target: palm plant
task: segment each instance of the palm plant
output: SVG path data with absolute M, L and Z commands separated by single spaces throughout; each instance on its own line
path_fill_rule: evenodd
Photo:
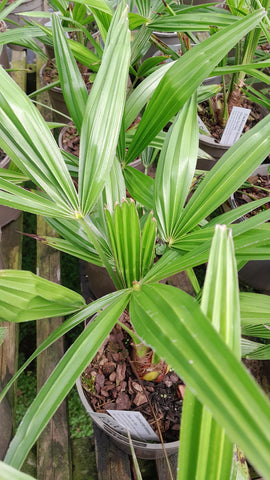
M 260 23 L 260 27 L 253 30 L 242 40 L 237 44 L 231 56 L 225 56 L 216 71 L 218 75 L 222 75 L 222 96 L 221 100 L 216 98 L 211 104 L 214 117 L 216 122 L 220 125 L 224 127 L 227 121 L 233 106 L 241 106 L 243 94 L 249 95 L 249 88 L 245 80 L 254 81 L 260 81 L 269 86 L 269 75 L 264 71 L 270 64 L 269 55 L 263 59 L 257 58 L 255 54 L 261 38 L 266 38 L 269 43 L 270 38 L 269 33 L 269 18 L 265 17 L 264 21 Z M 233 15 L 240 16 L 246 15 L 250 11 L 251 3 L 249 2 L 244 5 L 240 2 L 227 0 L 227 7 Z M 269 9 L 269 1 L 264 1 L 256 5 L 263 6 L 267 12 Z M 257 96 L 256 101 L 260 104 L 264 105 L 266 100 L 264 97 Z M 229 82 L 224 75 L 230 74 Z
M 106 268 L 118 290 L 86 306 L 80 295 L 28 272 L 3 270 L 0 274 L 0 302 L 2 319 L 18 322 L 62 315 L 71 315 L 36 351 L 24 366 L 62 335 L 94 313 L 99 313 L 69 349 L 37 396 L 24 418 L 7 452 L 5 462 L 19 469 L 27 453 L 61 402 L 93 357 L 125 309 L 129 309 L 132 324 L 138 337 L 174 368 L 201 403 L 206 406 L 233 443 L 239 445 L 256 468 L 265 476 L 269 476 L 269 403 L 239 361 L 239 310 L 236 283 L 236 267 L 233 259 L 232 242 L 225 229 L 218 229 L 213 248 L 214 259 L 210 261 L 210 278 L 206 286 L 202 304 L 177 288 L 158 283 L 162 278 L 187 269 L 198 291 L 192 268 L 207 261 L 216 224 L 231 224 L 238 268 L 249 259 L 269 258 L 270 228 L 264 222 L 270 218 L 270 212 L 265 211 L 241 224 L 232 223 L 252 207 L 244 206 L 206 222 L 207 217 L 238 187 L 270 151 L 269 118 L 239 140 L 204 179 L 185 207 L 185 203 L 194 174 L 198 150 L 197 89 L 228 50 L 262 20 L 265 12 L 260 10 L 232 24 L 186 53 L 179 60 L 163 66 L 145 79 L 126 100 L 126 86 L 130 60 L 130 42 L 126 7 L 121 3 L 111 20 L 100 67 L 89 97 L 80 81 L 71 52 L 58 18 L 53 16 L 53 26 L 56 43 L 56 56 L 63 73 L 63 89 L 69 88 L 73 119 L 81 135 L 80 158 L 67 157 L 60 151 L 45 122 L 30 101 L 1 68 L 0 73 L 2 88 L 0 95 L 0 144 L 21 172 L 22 182 L 26 176 L 37 186 L 29 191 L 18 184 L 20 175 L 16 173 L 16 184 L 11 173 L 0 170 L 0 200 L 2 204 L 44 216 L 62 238 L 46 238 L 46 242 L 65 252 Z M 130 167 L 129 163 L 151 144 L 161 149 L 155 181 Z M 218 299 L 227 298 L 225 316 L 232 321 L 236 333 L 233 340 L 222 337 L 208 320 L 216 316 L 216 306 L 211 304 Z M 269 298 L 260 295 L 259 307 L 254 307 L 248 296 L 242 301 L 259 321 L 259 325 L 269 322 L 269 315 L 262 309 L 269 304 Z M 215 293 L 211 294 L 211 272 L 216 271 L 215 262 L 222 263 L 217 279 L 223 280 L 228 268 L 228 281 L 222 282 Z M 137 130 L 131 133 L 125 130 L 148 102 Z M 164 255 L 153 265 L 157 236 L 164 246 Z M 167 135 L 158 133 L 175 115 L 175 120 Z M 126 186 L 136 201 L 125 200 Z M 78 191 L 74 185 L 71 175 L 78 174 Z M 198 60 L 208 57 L 204 64 Z M 264 202 L 254 202 L 254 207 Z

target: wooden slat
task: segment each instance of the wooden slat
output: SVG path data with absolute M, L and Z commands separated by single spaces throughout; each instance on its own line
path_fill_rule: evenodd
M 93 437 L 84 437 L 82 438 L 75 438 L 71 440 L 72 450 L 72 460 L 73 458 L 72 467 L 72 480 L 98 480 L 98 477 L 95 459 L 95 446 Z
M 94 430 L 96 450 L 96 458 L 98 474 L 98 480 L 131 480 L 132 478 L 131 473 L 130 460 L 129 456 L 120 450 L 101 429 L 94 425 Z
M 22 230 L 22 215 L 18 219 L 3 227 L 0 242 L 0 269 L 6 268 L 19 269 L 21 266 L 21 235 L 17 232 Z M 0 326 L 5 326 L 7 333 L 2 345 L 0 347 L 0 389 L 5 386 L 17 370 L 18 356 L 18 325 L 7 322 L 0 322 Z M 16 386 L 16 385 L 9 390 L 6 397 L 0 406 L 0 459 L 3 459 L 11 439 L 12 433 L 15 427 Z
M 17 220 L 13 221 L 2 228 L 0 239 L 0 268 L 21 269 L 21 236 L 18 232 L 22 230 L 22 214 Z M 0 347 L 0 389 L 4 387 L 17 370 L 18 354 L 18 325 L 5 322 L 0 322 L 0 326 L 5 326 L 7 330 L 7 334 L 2 345 Z M 1 434 L 0 447 L 0 458 L 3 458 L 6 451 L 15 427 L 16 384 L 10 390 L 0 408 L 0 430 Z M 11 60 L 13 69 L 23 69 L 25 72 L 26 62 L 26 57 L 25 52 L 19 52 L 13 51 Z M 14 80 L 24 89 L 26 85 L 26 73 L 16 71 L 11 74 Z
M 59 480 L 71 478 L 69 437 L 68 432 L 68 426 L 67 407 L 66 402 L 63 402 L 39 438 L 38 442 L 37 457 L 37 475 L 39 480 Z M 40 276 L 56 283 L 60 283 L 60 255 L 58 251 L 40 243 L 37 243 L 37 272 Z M 64 353 L 63 339 L 60 339 L 38 357 L 37 366 L 37 388 L 40 389 Z M 62 318 L 48 319 L 37 321 L 37 345 L 39 345 L 56 327 L 62 323 Z M 53 236 L 54 233 L 42 217 L 38 217 L 37 222 L 37 233 L 42 236 L 47 235 Z
M 26 51 L 24 50 L 12 50 L 11 65 L 14 70 L 14 71 L 11 72 L 11 76 L 16 83 L 22 88 L 22 90 L 26 91 L 27 78 L 26 73 Z
M 167 460 L 165 458 L 157 459 L 156 462 L 158 477 L 159 480 L 176 480 L 177 476 L 177 466 L 178 456 L 179 455 L 175 454 L 168 457 L 168 463 Z M 169 461 L 169 467 L 168 464 Z
M 68 426 L 67 401 L 64 401 L 40 436 L 37 443 L 37 478 L 40 480 L 48 480 L 52 479 L 57 480 L 69 480 L 71 477 L 71 456 Z M 38 242 L 37 245 L 37 272 L 40 276 L 56 283 L 60 283 L 60 254 L 58 251 Z M 39 356 L 37 362 L 37 389 L 39 390 L 64 354 L 64 346 L 63 339 L 60 339 Z M 62 323 L 62 318 L 49 318 L 37 322 L 37 345 L 39 345 L 56 327 Z M 49 235 L 54 236 L 55 232 L 51 229 L 42 217 L 37 217 L 37 234 L 41 236 Z M 40 71 L 42 64 L 41 59 L 36 57 L 36 89 L 41 88 Z M 50 110 L 37 104 L 37 107 L 46 121 L 52 121 L 52 116 Z M 50 105 L 48 94 L 49 93 L 45 92 L 37 97 L 37 101 L 44 105 Z

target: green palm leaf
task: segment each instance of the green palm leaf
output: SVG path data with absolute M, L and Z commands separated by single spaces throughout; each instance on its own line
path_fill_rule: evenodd
M 68 43 L 59 19 L 56 14 L 52 16 L 52 21 L 54 45 L 55 55 L 58 73 L 66 104 L 78 132 L 80 133 L 86 104 L 88 96 L 86 86 L 83 80 Z
M 34 477 L 19 471 L 1 461 L 0 462 L 0 476 L 1 480 L 35 480 Z
M 19 322 L 34 320 L 41 318 L 59 316 L 69 314 L 81 308 L 85 305 L 84 299 L 77 293 L 67 288 L 44 279 L 30 272 L 13 270 L 0 270 L 0 286 L 2 293 L 0 301 L 1 309 L 1 318 L 6 321 Z
M 16 468 L 20 468 L 27 454 L 48 422 L 70 390 L 77 379 L 90 362 L 110 332 L 126 306 L 129 298 L 129 292 L 122 292 L 121 297 L 111 304 L 109 308 L 101 312 L 95 320 L 91 322 L 88 326 L 76 340 L 66 353 L 36 397 L 24 417 L 10 445 L 5 458 L 6 463 Z
M 214 328 L 203 314 L 193 298 L 176 288 L 161 284 L 142 285 L 140 290 L 135 292 L 131 298 L 130 311 L 132 323 L 137 333 L 144 342 L 152 348 L 171 365 L 201 402 L 206 405 L 215 419 L 226 431 L 230 439 L 242 449 L 257 470 L 268 478 L 270 471 L 270 461 L 269 456 L 270 406 L 268 400 L 240 362 L 226 345 Z
M 186 269 L 200 265 L 208 261 L 209 252 L 213 231 L 208 232 L 207 229 L 202 236 L 198 233 L 195 243 L 194 240 L 196 233 L 191 233 L 177 244 L 174 244 L 174 248 L 178 248 L 180 250 L 167 250 L 160 260 L 157 262 L 144 278 L 144 282 L 159 281 Z M 251 259 L 255 260 L 270 259 L 270 249 L 269 245 L 270 237 L 270 232 L 269 225 L 267 224 L 235 237 L 234 238 L 235 252 L 237 258 L 245 262 Z M 183 250 L 188 252 L 185 254 Z
M 138 9 L 139 14 L 147 17 L 148 16 L 150 15 L 151 9 L 151 1 L 149 0 L 136 0 L 136 5 Z
M 45 197 L 41 197 L 38 193 L 29 191 L 2 178 L 0 181 L 0 187 L 4 191 L 0 190 L 0 196 L 1 204 L 13 208 L 40 215 L 49 215 L 55 217 L 66 217 L 73 216 L 74 212 L 68 208 L 70 206 L 59 202 L 58 205 Z
M 207 9 L 198 11 L 198 8 L 195 8 L 191 11 L 186 13 L 186 9 L 174 15 L 161 17 L 154 21 L 148 24 L 148 28 L 156 31 L 165 32 L 184 32 L 205 31 L 209 31 L 210 24 L 220 27 L 225 27 L 237 21 L 238 17 L 230 15 L 226 12 L 219 12 L 220 9 L 213 9 L 210 13 Z
M 127 27 L 127 11 L 120 6 L 112 21 L 108 35 L 101 65 L 89 96 L 82 128 L 80 143 L 79 182 L 79 193 L 82 215 L 88 214 L 96 202 L 107 180 L 114 158 L 121 125 L 125 99 L 129 61 L 129 35 Z
M 123 295 L 123 291 L 116 291 L 101 298 L 89 304 L 84 306 L 80 311 L 76 313 L 71 317 L 67 319 L 60 325 L 44 340 L 27 360 L 14 375 L 2 391 L 0 395 L 0 403 L 4 397 L 9 389 L 14 383 L 20 375 L 27 367 L 40 353 L 44 351 L 56 341 L 72 329 L 102 309 L 110 305 L 117 299 Z M 18 301 L 20 300 L 20 296 L 18 296 Z
M 261 343 L 245 339 L 242 339 L 241 345 L 242 349 L 242 357 L 249 359 L 260 360 L 270 360 L 270 345 L 265 345 Z
M 247 292 L 241 292 L 240 295 L 241 319 L 242 325 L 270 323 L 270 297 L 265 295 Z
M 112 13 L 111 9 L 108 4 L 109 3 L 104 0 L 74 0 L 76 4 L 77 3 L 80 3 L 84 5 L 86 5 L 91 9 L 97 9 L 103 12 L 107 13 L 111 15 Z
M 267 324 L 252 324 L 242 325 L 242 334 L 248 336 L 260 338 L 265 338 L 269 339 L 270 337 L 270 325 L 269 323 Z M 269 317 L 268 322 L 270 322 L 270 318 Z
M 126 166 L 124 170 L 124 176 L 126 184 L 127 189 L 129 192 L 132 198 L 139 202 L 146 207 L 152 210 L 153 204 L 153 200 L 154 180 L 150 177 L 130 166 Z
M 4 3 L 3 1 L 3 5 L 0 10 L 0 20 L 4 20 L 13 10 L 23 3 L 24 0 L 16 0 L 16 1 L 9 5 L 5 7 L 6 2 Z
M 178 476 L 179 480 L 194 478 L 213 480 L 229 478 L 232 465 L 233 453 L 233 445 L 226 435 L 225 431 L 215 422 L 212 416 L 205 406 L 202 406 L 190 390 L 186 388 L 184 400 L 181 427 L 179 458 L 180 471 Z M 213 238 L 202 296 L 201 308 L 214 327 L 220 334 L 225 343 L 229 346 L 238 359 L 240 359 L 240 310 L 239 306 L 237 272 L 233 251 L 233 246 L 231 234 L 226 228 L 218 226 Z M 192 422 L 190 429 L 190 418 Z
M 37 109 L 22 91 L 4 70 L 0 67 L 0 80 L 1 84 L 0 101 L 0 144 L 3 149 L 10 157 L 21 171 L 36 183 L 41 189 L 45 191 L 57 205 L 64 205 L 69 209 L 77 210 L 78 202 L 76 192 L 67 168 L 55 141 L 48 127 Z
M 137 157 L 141 152 L 166 124 L 180 109 L 186 101 L 229 50 L 249 31 L 256 26 L 265 14 L 264 10 L 259 10 L 254 13 L 244 18 L 225 28 L 204 41 L 187 52 L 178 60 L 175 63 L 164 76 L 160 82 L 143 116 L 130 147 L 127 158 L 127 163 Z
M 125 129 L 127 129 L 132 123 L 139 114 L 144 106 L 150 98 L 161 80 L 167 71 L 172 67 L 174 63 L 172 62 L 167 64 L 163 65 L 158 69 L 143 80 L 138 86 L 131 94 L 128 98 L 126 103 L 125 120 Z
M 190 186 L 196 167 L 198 148 L 198 136 L 197 105 L 195 94 L 184 106 L 180 112 L 179 116 L 173 124 L 168 133 L 159 158 L 154 185 L 155 207 L 155 211 L 162 233 L 163 239 L 169 243 L 173 242 L 175 236 L 177 236 L 178 226 L 186 199 L 189 192 Z
M 267 116 L 252 129 L 242 136 L 222 157 L 205 177 L 188 203 L 182 216 L 180 226 L 182 235 L 192 229 L 203 219 L 212 212 L 234 193 L 255 169 L 267 156 L 270 150 L 270 125 L 269 120 L 270 116 Z
M 156 231 L 157 230 L 156 226 L 156 222 L 153 216 L 151 212 L 147 218 L 144 225 L 142 233 L 141 244 L 141 275 L 143 278 L 152 266 L 154 261 L 155 253 Z
M 121 279 L 124 288 L 132 286 L 133 282 L 139 281 L 141 274 L 140 262 L 141 240 L 139 220 L 134 201 L 123 201 L 122 205 L 116 205 L 113 213 L 111 215 L 107 209 L 106 214 L 107 223 L 112 250 L 115 262 L 116 271 Z

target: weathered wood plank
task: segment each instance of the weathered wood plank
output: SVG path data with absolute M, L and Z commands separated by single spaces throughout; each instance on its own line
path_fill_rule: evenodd
M 179 455 L 176 454 L 169 456 L 168 459 L 164 458 L 158 459 L 156 461 L 157 470 L 158 474 L 158 479 L 161 480 L 176 480 L 177 476 L 177 466 L 178 456 Z M 169 461 L 169 465 L 168 467 L 168 463 Z
M 16 83 L 22 88 L 22 90 L 26 91 L 27 78 L 26 75 L 26 51 L 24 50 L 12 50 L 11 62 L 11 66 L 15 70 L 11 72 L 11 76 Z
M 96 450 L 96 458 L 98 474 L 98 480 L 131 480 L 132 478 L 131 473 L 130 460 L 129 456 L 120 450 L 101 429 L 94 425 L 94 430 Z
M 17 220 L 12 222 L 3 228 L 0 240 L 0 268 L 20 269 L 21 265 L 21 236 L 18 232 L 22 230 L 22 215 Z M 7 330 L 7 334 L 0 348 L 0 387 L 4 387 L 17 370 L 18 354 L 18 325 L 7 322 L 0 322 L 0 326 L 5 326 Z M 10 390 L 5 400 L 1 405 L 0 416 L 0 429 L 1 433 L 0 452 L 0 458 L 3 458 L 11 438 L 12 432 L 15 426 L 16 384 Z
M 22 214 L 14 221 L 2 228 L 0 239 L 0 268 L 13 269 L 21 269 L 21 254 L 22 239 L 19 232 L 22 230 Z M 5 326 L 7 330 L 7 334 L 2 345 L 0 347 L 0 388 L 4 387 L 17 370 L 18 356 L 18 325 L 5 322 L 0 322 L 0 326 Z M 16 388 L 16 384 L 10 390 L 0 407 L 0 429 L 1 433 L 0 448 L 0 458 L 3 459 L 15 427 Z M 25 52 L 12 51 L 12 67 L 18 71 L 11 73 L 12 78 L 24 89 L 26 85 L 26 75 L 25 71 L 26 61 L 26 57 Z
M 63 402 L 39 438 L 37 445 L 37 475 L 39 480 L 68 480 L 71 476 L 70 448 L 69 443 L 67 408 L 66 402 Z M 55 250 L 38 242 L 37 247 L 37 272 L 40 276 L 56 283 L 60 283 L 60 254 Z M 64 353 L 63 339 L 60 339 L 38 357 L 37 366 L 37 388 L 40 389 Z M 62 318 L 49 318 L 37 322 L 37 345 L 39 345 L 56 327 L 62 323 Z M 47 235 L 53 236 L 53 232 L 42 217 L 38 217 L 37 222 L 37 233 L 42 236 Z
M 9 443 L 11 439 L 12 433 L 12 411 L 8 402 L 6 398 L 4 398 L 4 399 L 0 404 L 0 429 L 1 433 L 0 438 L 0 460 L 3 460 L 7 451 Z M 0 392 L 2 391 L 1 384 L 0 386 Z
M 98 480 L 98 476 L 95 459 L 95 446 L 93 437 L 85 437 L 83 438 L 76 438 L 71 440 L 72 450 L 72 473 L 72 480 Z

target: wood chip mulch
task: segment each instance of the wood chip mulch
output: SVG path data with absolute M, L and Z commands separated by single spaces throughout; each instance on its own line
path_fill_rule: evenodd
M 201 119 L 207 127 L 211 134 L 214 139 L 219 143 L 224 131 L 224 127 L 220 126 L 217 122 L 215 122 L 209 111 L 209 106 L 208 102 L 203 102 L 200 104 L 203 110 L 198 112 Z M 248 118 L 245 126 L 243 130 L 243 134 L 249 130 L 255 126 L 263 117 L 263 115 L 260 106 L 255 103 L 249 101 L 248 99 L 242 98 L 241 107 L 246 108 L 250 108 L 251 110 L 250 114 Z
M 242 186 L 238 191 L 234 193 L 234 198 L 236 202 L 237 206 L 239 206 L 260 199 L 269 197 L 269 202 L 268 202 L 258 209 L 256 209 L 247 214 L 247 217 L 250 217 L 263 210 L 270 208 L 270 172 L 269 175 L 260 175 L 260 174 L 253 176 L 249 177 L 247 181 L 245 186 Z M 262 190 L 261 187 L 267 190 Z
M 164 442 L 177 441 L 179 438 L 179 432 L 183 398 L 185 386 L 182 381 L 173 371 L 169 371 L 160 383 L 146 381 L 138 379 L 134 371 L 130 357 L 130 346 L 131 340 L 127 333 L 117 324 L 107 339 L 83 374 L 82 383 L 86 398 L 95 412 L 104 413 L 108 410 L 131 410 L 140 411 L 158 435 L 160 430 Z

